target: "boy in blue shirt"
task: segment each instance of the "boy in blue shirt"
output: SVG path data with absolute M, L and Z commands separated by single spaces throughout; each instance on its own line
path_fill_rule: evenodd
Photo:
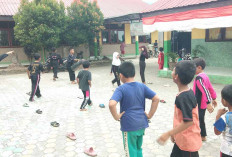
M 224 87 L 221 92 L 221 101 L 223 105 L 226 108 L 220 109 L 219 109 L 216 117 L 216 121 L 214 125 L 214 131 L 216 135 L 218 135 L 222 134 L 223 138 L 221 142 L 220 155 L 220 157 L 231 157 L 232 155 L 232 84 Z
M 115 120 L 120 121 L 121 125 L 121 129 L 123 136 L 123 140 L 126 156 L 137 157 L 142 157 L 142 149 L 143 137 L 145 128 L 149 127 L 148 124 L 148 119 L 152 118 L 158 107 L 159 99 L 155 92 L 154 92 L 145 85 L 134 80 L 135 74 L 135 68 L 132 62 L 124 62 L 119 66 L 120 79 L 124 84 L 118 87 L 115 91 L 109 103 L 109 106 L 111 113 Z M 152 100 L 151 107 L 149 113 L 145 113 L 145 99 L 147 98 Z M 119 101 L 120 103 L 120 112 L 118 115 L 117 111 L 116 106 Z

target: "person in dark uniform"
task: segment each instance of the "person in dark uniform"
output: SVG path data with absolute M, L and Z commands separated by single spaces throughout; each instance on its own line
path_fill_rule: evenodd
M 0 55 L 0 61 L 1 61 L 7 57 L 8 55 L 13 53 L 15 51 L 10 51 L 5 54 Z
M 34 96 L 36 95 L 39 99 L 41 96 L 40 90 L 39 86 L 40 78 L 40 73 L 44 71 L 43 65 L 40 62 L 41 59 L 40 54 L 36 53 L 34 56 L 35 61 L 28 67 L 27 72 L 29 79 L 31 79 L 32 87 L 32 89 L 29 101 L 34 101 Z
M 142 82 L 142 83 L 146 84 L 145 79 L 145 75 L 144 74 L 146 66 L 145 59 L 148 59 L 148 55 L 147 50 L 145 46 L 141 46 L 140 49 L 141 47 L 141 53 L 139 59 L 140 73 L 141 78 Z
M 70 48 L 69 52 L 70 52 L 68 57 L 67 64 L 67 69 L 69 73 L 70 80 L 72 84 L 76 84 L 75 79 L 75 71 L 72 70 L 71 67 L 74 63 L 75 62 L 79 60 L 77 59 L 75 59 L 74 52 L 74 48 Z
M 52 52 L 50 56 L 51 69 L 53 69 L 54 77 L 53 75 L 53 79 L 55 82 L 58 77 L 57 75 L 58 71 L 59 63 L 61 57 L 56 52 L 56 48 L 52 48 Z

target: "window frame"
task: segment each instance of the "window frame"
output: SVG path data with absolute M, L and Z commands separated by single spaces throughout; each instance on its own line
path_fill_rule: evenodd
M 7 22 L 7 27 L 9 28 L 6 28 L 0 27 L 0 32 L 2 30 L 6 30 L 8 33 L 8 46 L 1 46 L 0 44 L 0 48 L 18 48 L 23 47 L 19 45 L 17 46 L 13 46 L 12 43 L 13 45 L 12 35 L 11 37 L 11 32 L 15 31 L 14 30 L 13 31 L 14 27 L 13 25 L 15 25 L 11 23 L 10 25 L 10 22 L 13 22 L 11 21 L 0 21 L 3 22 Z M 12 24 L 13 28 L 10 27 L 11 24 Z M 15 35 L 14 36 L 15 38 Z
M 220 28 L 221 33 L 222 35 L 222 39 L 212 40 L 209 39 L 209 29 L 206 29 L 205 42 L 223 42 L 232 41 L 232 39 L 228 39 L 224 38 L 226 37 L 226 28 Z
M 105 29 L 102 31 L 107 31 L 108 33 L 108 35 L 109 43 L 104 43 L 103 40 L 103 36 L 102 39 L 102 44 L 106 45 L 107 44 L 111 44 L 109 45 L 116 44 L 120 44 L 121 43 L 119 39 L 118 38 L 118 31 L 123 31 L 124 33 L 124 39 L 123 39 L 125 42 L 125 30 L 123 29 Z M 111 31 L 117 31 L 117 43 L 112 43 L 111 38 Z

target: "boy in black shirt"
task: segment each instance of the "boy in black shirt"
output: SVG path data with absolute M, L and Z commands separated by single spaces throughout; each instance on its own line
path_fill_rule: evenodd
M 87 71 L 89 70 L 90 63 L 88 61 L 84 61 L 82 64 L 84 69 L 79 72 L 77 78 L 77 83 L 79 84 L 79 88 L 82 90 L 84 97 L 84 99 L 80 108 L 80 111 L 86 111 L 85 106 L 88 104 L 89 105 L 93 104 L 92 103 L 90 99 L 90 95 L 91 79 L 91 72 Z
M 52 52 L 50 56 L 51 69 L 53 69 L 54 77 L 53 75 L 53 79 L 55 82 L 58 77 L 57 75 L 58 71 L 60 57 L 61 56 L 56 53 L 56 48 L 52 48 Z
M 43 65 L 40 62 L 41 59 L 40 54 L 36 53 L 34 56 L 35 61 L 28 67 L 27 72 L 29 79 L 31 79 L 32 87 L 31 95 L 29 101 L 34 101 L 34 96 L 35 94 L 38 98 L 42 96 L 41 95 L 39 87 L 40 77 L 40 73 L 44 71 Z

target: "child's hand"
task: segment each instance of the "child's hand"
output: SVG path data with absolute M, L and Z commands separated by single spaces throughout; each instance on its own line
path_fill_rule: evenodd
M 148 114 L 145 112 L 145 114 L 147 117 L 147 119 L 151 119 L 152 117 Z
M 122 113 L 118 114 L 116 118 L 114 119 L 117 121 L 119 121 L 124 113 L 126 112 L 124 110 Z
M 158 138 L 157 141 L 160 145 L 165 145 L 167 141 L 170 137 L 170 135 L 168 131 L 167 133 L 165 133 Z
M 15 51 L 10 51 L 5 54 L 9 54 L 8 55 L 13 53 Z
M 227 111 L 224 107 L 223 109 L 219 109 L 217 113 L 217 117 L 219 117 L 219 118 L 227 112 L 228 110 Z
M 215 110 L 214 109 L 211 103 L 207 105 L 207 109 L 209 113 L 211 113 Z
M 216 106 L 217 108 L 217 103 L 216 99 L 212 101 L 212 103 L 215 109 Z

